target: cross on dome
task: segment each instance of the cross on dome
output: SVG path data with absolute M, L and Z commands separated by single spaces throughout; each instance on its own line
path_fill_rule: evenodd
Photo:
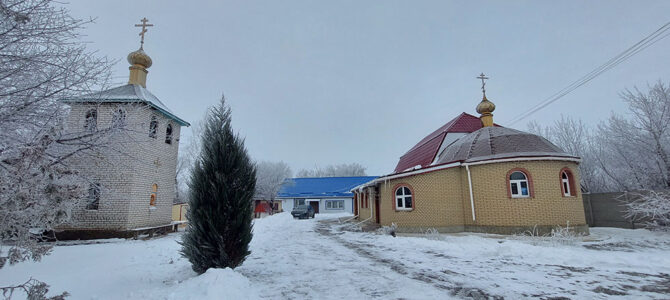
M 481 87 L 483 94 L 483 98 L 486 99 L 485 90 L 485 80 L 490 78 L 488 76 L 487 78 L 483 72 L 477 77 L 475 78 L 481 79 L 482 83 L 482 89 Z
M 140 49 L 143 49 L 144 40 L 145 34 L 147 31 L 146 27 L 150 27 L 154 26 L 153 24 L 149 24 L 146 22 L 150 21 L 145 17 L 139 21 L 143 22 L 141 23 L 143 24 L 136 24 L 133 26 L 138 27 L 142 27 L 142 31 L 138 34 L 141 36 L 141 45 Z

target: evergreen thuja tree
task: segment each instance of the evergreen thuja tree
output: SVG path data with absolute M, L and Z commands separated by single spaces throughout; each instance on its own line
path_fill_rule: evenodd
M 233 133 L 231 125 L 231 113 L 223 97 L 218 106 L 211 108 L 207 116 L 205 125 L 201 134 L 201 150 L 192 169 L 189 187 L 190 191 L 188 215 L 189 226 L 182 238 L 182 255 L 190 261 L 195 272 L 201 274 L 210 268 L 234 268 L 240 266 L 250 252 L 248 246 L 252 238 L 252 198 L 255 190 L 256 174 L 255 168 L 246 151 L 243 139 Z

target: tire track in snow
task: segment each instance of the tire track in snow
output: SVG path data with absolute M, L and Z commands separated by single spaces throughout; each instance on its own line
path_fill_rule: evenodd
M 406 277 L 395 272 L 388 272 L 387 268 L 366 256 L 359 253 L 318 232 L 320 223 L 315 220 L 294 220 L 278 215 L 266 219 L 277 218 L 269 222 L 257 222 L 254 227 L 254 238 L 250 247 L 252 252 L 245 263 L 236 270 L 246 276 L 259 291 L 261 297 L 269 299 L 369 299 L 373 298 L 390 299 L 442 299 L 449 298 L 449 294 L 424 282 L 418 281 L 407 282 Z
M 435 288 L 443 290 L 453 296 L 466 299 L 487 300 L 501 300 L 505 298 L 497 295 L 492 295 L 478 288 L 468 288 L 455 283 L 451 281 L 444 275 L 458 273 L 450 270 L 443 270 L 442 274 L 436 273 L 431 270 L 423 269 L 415 270 L 404 263 L 396 260 L 385 258 L 380 258 L 368 249 L 377 249 L 383 251 L 390 251 L 391 249 L 386 248 L 363 242 L 353 242 L 339 237 L 339 233 L 333 232 L 333 225 L 335 225 L 335 221 L 329 220 L 319 222 L 316 226 L 316 232 L 333 240 L 353 250 L 360 255 L 379 264 L 389 267 L 393 271 L 410 279 L 433 285 Z

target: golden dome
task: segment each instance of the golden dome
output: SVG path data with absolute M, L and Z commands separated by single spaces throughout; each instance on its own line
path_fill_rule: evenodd
M 149 68 L 152 64 L 152 60 L 141 48 L 131 53 L 130 53 L 127 58 L 128 62 L 132 65 L 140 65 L 144 67 L 145 68 Z
M 495 104 L 491 102 L 484 96 L 484 97 L 481 102 L 477 105 L 476 110 L 479 114 L 491 114 L 495 109 Z

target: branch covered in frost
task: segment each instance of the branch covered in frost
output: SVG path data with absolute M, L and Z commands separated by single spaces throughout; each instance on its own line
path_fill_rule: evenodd
M 55 296 L 49 297 L 46 296 L 49 290 L 49 286 L 45 283 L 32 278 L 24 283 L 16 286 L 0 287 L 0 290 L 4 299 L 11 299 L 15 292 L 24 292 L 26 299 L 35 300 L 62 300 L 69 296 L 69 293 L 65 292 Z
M 64 129 L 68 108 L 58 100 L 89 93 L 92 88 L 104 87 L 109 79 L 109 62 L 87 49 L 80 40 L 80 32 L 91 20 L 74 19 L 60 4 L 49 0 L 6 0 L 0 3 L 0 267 L 30 259 L 37 260 L 49 253 L 51 245 L 41 242 L 47 237 L 42 234 L 68 221 L 78 200 L 85 196 L 87 184 L 79 169 L 70 162 L 89 156 L 97 156 L 101 149 L 111 149 L 109 142 L 111 133 L 118 132 L 117 128 L 65 133 Z
M 646 226 L 653 230 L 670 231 L 670 192 L 648 191 L 644 192 L 635 192 L 627 193 L 627 198 L 633 198 L 634 200 L 624 203 L 626 210 L 626 217 L 633 220 L 643 220 Z

